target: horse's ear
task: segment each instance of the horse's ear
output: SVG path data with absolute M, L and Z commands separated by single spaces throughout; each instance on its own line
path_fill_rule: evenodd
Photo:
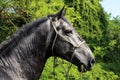
M 56 18 L 59 20 L 61 17 L 65 16 L 66 13 L 65 4 L 62 9 L 56 14 Z

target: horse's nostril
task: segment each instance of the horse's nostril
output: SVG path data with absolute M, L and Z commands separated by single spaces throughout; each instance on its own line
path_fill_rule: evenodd
M 91 59 L 90 63 L 92 67 L 94 65 L 95 61 L 95 59 Z

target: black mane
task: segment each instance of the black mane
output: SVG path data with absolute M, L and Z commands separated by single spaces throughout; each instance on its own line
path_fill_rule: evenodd
M 0 57 L 3 55 L 1 54 L 8 55 L 7 53 L 11 53 L 9 52 L 12 51 L 13 48 L 17 45 L 18 45 L 18 42 L 24 38 L 28 36 L 38 27 L 39 27 L 39 25 L 47 20 L 49 18 L 43 18 L 39 19 L 35 21 L 28 23 L 22 26 L 22 28 L 17 31 L 10 37 L 4 41 L 0 44 Z M 14 41 L 14 45 L 13 43 Z M 5 53 L 7 54 L 4 54 Z

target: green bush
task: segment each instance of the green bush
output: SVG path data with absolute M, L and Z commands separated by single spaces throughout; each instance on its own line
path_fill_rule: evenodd
M 96 65 L 94 66 L 92 71 L 84 72 L 86 73 L 81 73 L 78 71 L 76 66 L 72 65 L 72 66 L 69 73 L 69 79 L 67 80 L 119 80 L 120 78 L 117 74 L 117 73 L 119 70 L 119 66 L 117 67 L 114 66 L 115 64 L 108 63 L 110 64 L 102 63 L 96 63 L 98 64 L 94 64 Z M 53 80 L 55 77 L 55 80 L 66 80 L 66 71 L 68 68 L 70 64 L 69 62 L 63 60 L 58 58 L 56 62 L 55 71 L 55 75 L 54 77 L 53 71 L 54 67 L 53 66 L 53 58 L 52 58 L 48 59 L 48 60 L 46 64 L 43 72 L 41 76 L 40 80 Z M 117 71 L 115 72 L 114 73 L 112 69 L 116 69 L 114 71 L 116 70 Z M 64 67 L 64 68 L 62 67 L 63 65 Z

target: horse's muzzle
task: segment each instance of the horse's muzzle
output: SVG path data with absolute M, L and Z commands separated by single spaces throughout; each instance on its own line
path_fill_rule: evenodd
M 88 65 L 86 65 L 82 63 L 81 62 L 81 66 L 78 67 L 79 72 L 84 72 L 92 70 L 92 68 L 95 63 L 95 59 L 91 59 L 88 63 Z

